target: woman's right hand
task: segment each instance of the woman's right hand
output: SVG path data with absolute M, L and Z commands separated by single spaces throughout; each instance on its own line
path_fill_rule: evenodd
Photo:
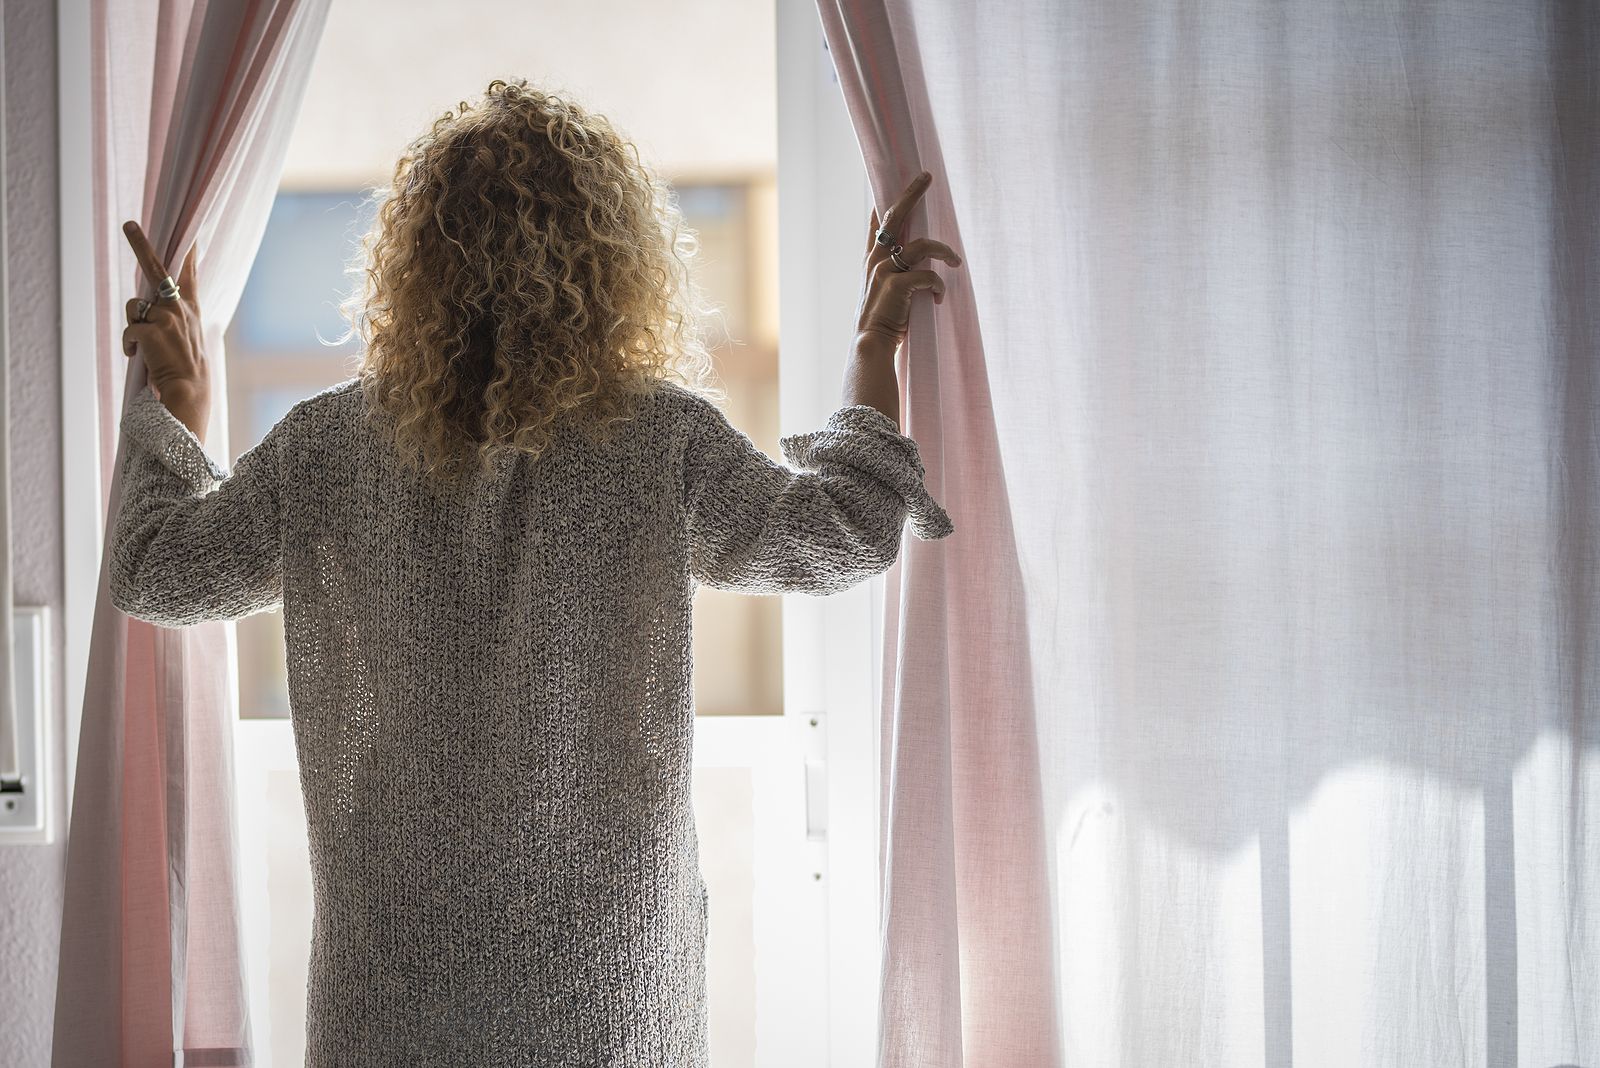
M 892 349 L 898 349 L 908 330 L 912 296 L 919 290 L 932 290 L 935 303 L 941 303 L 946 284 L 934 271 L 927 269 L 900 270 L 893 264 L 889 248 L 876 241 L 876 233 L 880 226 L 875 205 L 871 217 L 865 266 L 864 286 L 858 313 L 857 337 L 864 334 L 886 340 Z M 913 265 L 930 256 L 936 256 L 952 266 L 960 266 L 963 260 L 948 245 L 930 238 L 907 239 L 899 230 L 931 183 L 931 174 L 923 171 L 906 189 L 884 215 L 881 226 L 905 246 L 899 255 L 902 262 Z

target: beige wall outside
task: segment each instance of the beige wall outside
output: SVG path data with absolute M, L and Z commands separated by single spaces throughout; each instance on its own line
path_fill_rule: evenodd
M 670 4 L 620 0 L 531 4 L 517 0 L 334 0 L 322 48 L 343 60 L 329 63 L 321 52 L 306 97 L 326 110 L 303 114 L 288 155 L 283 184 L 291 188 L 340 188 L 384 178 L 407 142 L 456 101 L 480 93 L 491 79 L 521 77 L 604 114 L 637 143 L 644 159 L 675 179 L 733 177 L 774 172 L 776 166 L 774 4 L 755 0 L 674 0 Z

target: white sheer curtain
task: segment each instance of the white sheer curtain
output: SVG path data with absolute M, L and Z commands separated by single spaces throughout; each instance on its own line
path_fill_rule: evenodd
M 1339 4 L 1253 0 L 979 4 L 820 0 L 819 8 L 881 208 L 923 167 L 937 179 L 908 236 L 932 233 L 965 255 L 941 309 L 922 306 L 905 355 L 908 420 L 958 532 L 942 543 L 909 542 L 890 577 L 885 686 L 884 924 L 881 1066 L 1207 1065 L 1591 1065 L 1600 1061 L 1600 409 L 1600 6 L 1584 3 Z

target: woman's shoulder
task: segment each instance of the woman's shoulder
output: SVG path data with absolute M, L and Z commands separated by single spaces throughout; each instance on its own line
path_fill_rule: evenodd
M 278 445 L 299 448 L 335 437 L 329 432 L 351 421 L 350 416 L 359 409 L 363 401 L 359 377 L 352 377 L 320 390 L 293 403 L 271 428 L 265 440 L 275 441 Z
M 346 426 L 361 422 L 356 417 L 368 411 L 368 399 L 360 376 L 352 376 L 306 396 L 292 405 L 281 421 L 301 434 L 318 434 L 327 432 L 337 426 Z
M 679 425 L 689 428 L 703 427 L 707 421 L 726 422 L 725 414 L 712 393 L 668 379 L 661 379 L 652 384 L 651 394 L 654 403 L 671 414 Z
M 347 404 L 361 397 L 361 380 L 359 376 L 353 376 L 309 395 L 296 403 L 290 410 L 312 413 L 343 403 Z
M 670 379 L 655 379 L 641 389 L 645 396 L 660 403 L 677 406 L 691 404 L 700 399 L 701 395 L 689 387 Z
M 661 435 L 694 437 L 728 423 L 714 390 L 704 390 L 669 379 L 657 379 L 637 387 L 635 417 L 643 417 L 637 425 L 637 432 L 647 438 Z M 293 404 L 274 427 L 274 437 L 322 440 L 364 422 L 360 417 L 372 412 L 361 376 L 352 376 L 309 395 Z

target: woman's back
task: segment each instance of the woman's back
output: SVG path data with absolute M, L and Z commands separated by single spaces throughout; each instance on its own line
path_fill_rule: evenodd
M 350 1049 L 371 1049 L 374 1063 L 417 1063 L 418 1050 L 437 1050 L 442 1063 L 519 1064 L 610 1047 L 659 1064 L 698 1064 L 703 1014 L 705 911 L 689 797 L 693 712 L 687 694 L 691 596 L 670 456 L 675 424 L 654 404 L 606 449 L 569 434 L 535 463 L 506 463 L 448 493 L 401 469 L 361 418 L 362 391 L 347 383 L 307 403 L 296 477 L 285 480 L 284 602 L 290 688 L 316 891 L 308 1044 L 311 1063 L 347 1064 Z
M 316 910 L 308 994 L 308 1065 L 586 1063 L 704 1065 L 706 903 L 692 815 L 691 606 L 696 583 L 756 593 L 842 590 L 892 564 L 908 514 L 921 537 L 948 534 L 949 519 L 924 491 L 917 447 L 879 410 L 859 404 L 838 409 L 823 430 L 782 439 L 792 469 L 768 458 L 701 396 L 667 381 L 642 399 L 636 416 L 606 442 L 563 429 L 538 459 L 507 451 L 488 469 L 448 489 L 405 466 L 354 378 L 300 403 L 227 473 L 146 388 L 125 415 L 124 503 L 111 549 L 111 595 L 124 612 L 170 625 L 243 615 L 282 603 L 293 722 L 310 840 Z

